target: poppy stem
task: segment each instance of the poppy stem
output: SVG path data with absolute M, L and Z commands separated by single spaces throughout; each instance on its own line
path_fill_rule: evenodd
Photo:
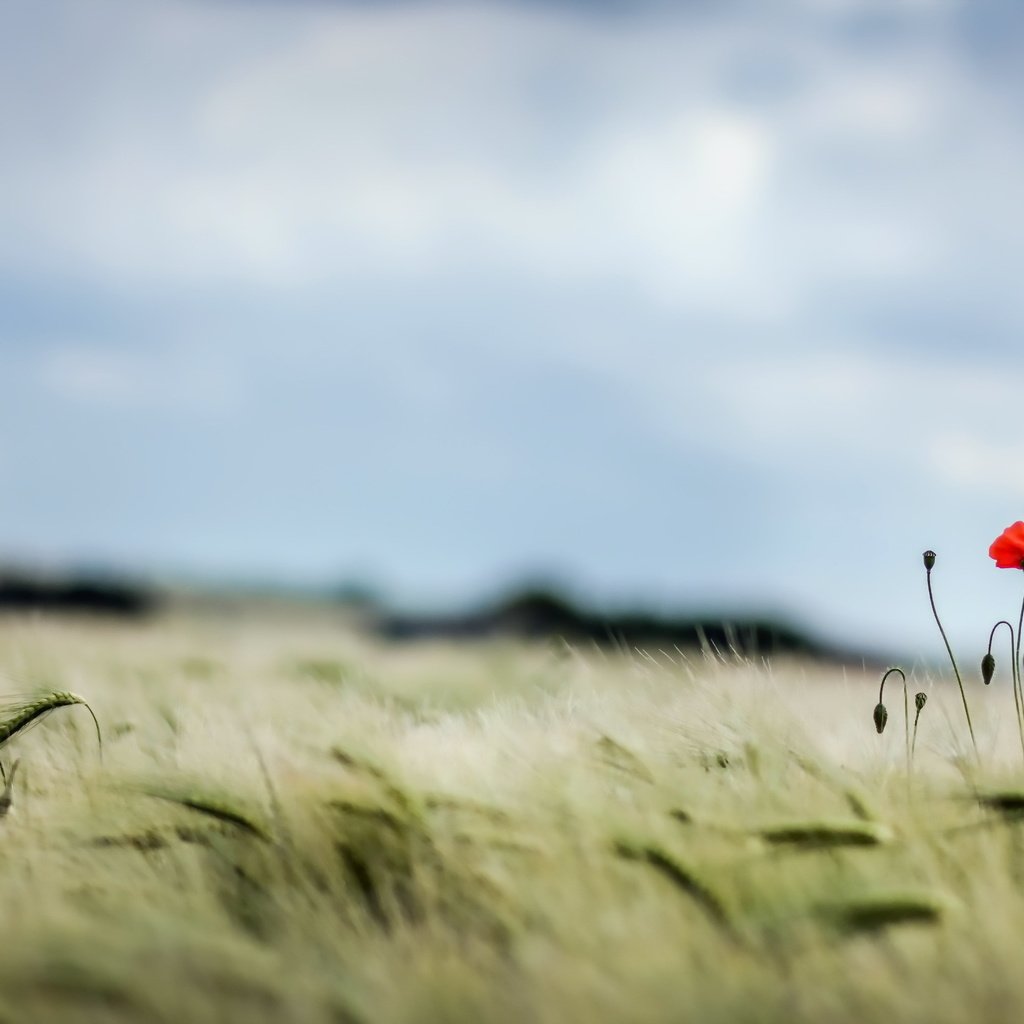
M 1022 752 L 1024 752 L 1024 692 L 1021 681 L 1021 633 L 1024 626 L 1024 602 L 1023 600 L 1018 624 L 1014 652 L 1014 669 L 1017 691 L 1017 697 L 1018 723 L 1021 734 Z
M 1012 683 L 1018 729 L 1023 755 L 1024 753 L 1024 698 L 1021 691 L 1019 658 L 1020 646 L 1020 624 L 1015 634 L 1012 624 L 1006 620 L 1001 620 L 992 627 L 987 652 L 990 656 L 995 633 L 999 626 L 1005 625 L 1010 633 L 1010 639 L 1012 662 Z M 1021 623 L 1024 623 L 1024 603 L 1022 603 Z
M 928 593 L 932 612 L 948 653 L 959 688 L 976 760 L 979 756 L 977 745 L 963 683 L 953 652 L 938 614 L 934 598 L 931 576 L 932 569 L 926 557 L 926 576 Z M 932 557 L 934 563 L 934 553 L 928 552 Z
M 884 704 L 883 697 L 884 686 L 887 679 L 892 673 L 898 673 L 902 679 L 904 700 L 905 742 L 907 774 L 909 780 L 911 761 L 911 749 L 909 729 L 909 711 L 906 676 L 901 668 L 891 667 L 883 674 L 880 685 L 879 696 L 879 705 Z M 915 721 L 915 739 L 916 737 L 916 719 Z
M 916 753 L 916 742 L 920 715 L 925 705 L 927 695 L 923 693 L 917 693 L 915 700 L 916 710 L 913 728 L 913 736 L 911 744 L 911 762 L 912 764 Z

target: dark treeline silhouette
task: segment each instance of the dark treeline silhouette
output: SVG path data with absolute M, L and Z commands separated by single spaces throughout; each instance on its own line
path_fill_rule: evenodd
M 125 617 L 138 617 L 156 609 L 158 601 L 155 592 L 139 585 L 98 575 L 72 575 L 54 578 L 11 570 L 0 570 L 0 612 L 44 611 L 49 612 L 95 614 Z
M 468 641 L 502 637 L 532 641 L 560 638 L 568 642 L 612 649 L 702 649 L 750 657 L 789 655 L 846 663 L 880 660 L 821 642 L 788 623 L 762 616 L 670 616 L 641 611 L 607 613 L 584 608 L 553 590 L 534 586 L 462 614 L 406 614 L 390 611 L 370 588 L 345 587 L 318 598 L 358 614 L 349 620 L 391 642 L 433 639 Z M 71 573 L 58 576 L 0 567 L 0 613 L 37 612 L 140 618 L 168 604 L 168 594 L 121 577 L 103 574 Z M 232 588 L 218 592 L 222 607 L 257 606 L 261 595 L 295 600 L 295 593 Z M 193 600 L 203 595 L 202 589 L 192 592 Z
M 711 649 L 724 655 L 735 654 L 746 656 L 798 655 L 834 661 L 861 660 L 859 656 L 822 643 L 787 624 L 761 617 L 671 617 L 642 612 L 606 614 L 579 608 L 565 597 L 545 590 L 531 589 L 511 596 L 482 610 L 451 616 L 421 616 L 378 613 L 372 624 L 379 636 L 395 641 L 436 638 L 466 640 L 500 636 L 531 640 L 556 638 L 608 647 L 670 649 L 674 647 Z

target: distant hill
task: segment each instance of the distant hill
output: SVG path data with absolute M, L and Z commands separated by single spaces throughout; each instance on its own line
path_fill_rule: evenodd
M 370 625 L 379 636 L 395 641 L 436 638 L 462 640 L 502 636 L 533 640 L 559 636 L 571 642 L 611 647 L 684 648 L 705 648 L 725 654 L 752 656 L 798 655 L 832 661 L 862 661 L 862 656 L 821 642 L 789 624 L 762 617 L 723 617 L 715 616 L 683 617 L 663 616 L 641 611 L 610 614 L 579 608 L 563 595 L 543 590 L 525 590 L 473 613 L 442 616 L 379 613 Z
M 95 614 L 125 617 L 137 617 L 155 610 L 158 604 L 156 593 L 140 585 L 101 576 L 73 575 L 54 577 L 10 570 L 0 570 L 0 613 L 7 612 L 39 611 Z
M 213 590 L 195 585 L 162 590 L 113 575 L 82 573 L 50 574 L 0 567 L 0 613 L 39 612 L 139 618 L 171 606 L 192 607 L 199 614 L 215 614 L 270 604 L 276 608 L 308 614 L 312 606 L 344 613 L 349 622 L 386 640 L 396 642 L 430 639 L 465 641 L 504 637 L 532 641 L 561 638 L 571 643 L 609 648 L 704 649 L 747 657 L 798 656 L 839 663 L 882 663 L 882 659 L 825 643 L 790 623 L 764 616 L 723 615 L 671 616 L 640 610 L 610 613 L 582 607 L 564 595 L 546 588 L 528 588 L 461 614 L 417 614 L 393 612 L 368 588 L 339 588 L 332 592 L 223 586 Z

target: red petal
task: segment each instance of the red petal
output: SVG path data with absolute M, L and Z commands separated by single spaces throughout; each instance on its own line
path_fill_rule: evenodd
M 996 562 L 996 566 L 1000 568 L 1024 568 L 1024 521 L 1017 521 L 1005 530 L 990 546 L 989 554 Z

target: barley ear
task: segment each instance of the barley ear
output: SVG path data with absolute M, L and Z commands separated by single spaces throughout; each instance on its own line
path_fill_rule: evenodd
M 89 704 L 81 696 L 65 691 L 46 693 L 14 707 L 7 717 L 0 721 L 0 748 L 34 722 L 51 711 L 61 707 L 80 705 L 86 708 L 93 720 L 96 730 L 100 754 L 102 759 L 102 738 L 99 723 Z

